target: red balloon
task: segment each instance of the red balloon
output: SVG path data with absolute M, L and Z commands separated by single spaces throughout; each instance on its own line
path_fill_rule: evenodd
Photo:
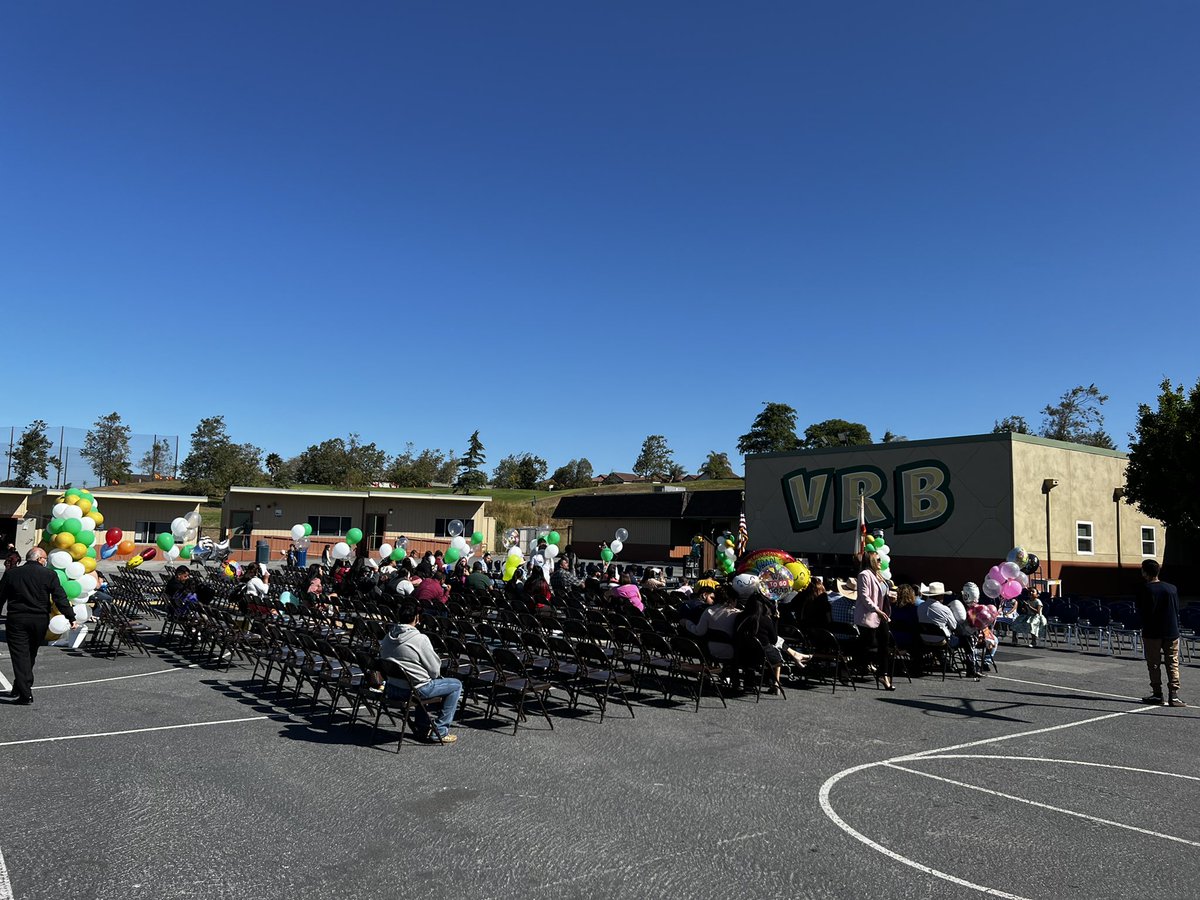
M 123 532 L 118 528 L 111 528 L 106 531 L 105 538 L 105 543 L 110 546 L 113 546 L 119 544 L 123 538 Z
M 157 554 L 157 549 L 152 547 L 144 550 L 139 555 L 146 561 L 154 558 Z

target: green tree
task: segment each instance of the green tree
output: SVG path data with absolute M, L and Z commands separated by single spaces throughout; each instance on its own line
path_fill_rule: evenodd
M 768 402 L 754 420 L 749 431 L 738 439 L 738 451 L 742 454 L 777 452 L 795 449 L 799 444 L 796 432 L 796 410 L 788 404 Z
M 480 439 L 479 431 L 475 430 L 470 436 L 468 448 L 463 457 L 457 462 L 458 474 L 454 484 L 454 492 L 468 494 L 476 490 L 482 489 L 487 483 L 486 475 L 481 468 L 486 459 L 485 449 Z M 543 475 L 545 465 L 543 460 Z
M 532 454 L 525 453 L 506 456 L 493 471 L 493 483 L 497 488 L 518 489 L 532 489 L 545 479 L 548 467 L 545 460 Z
M 286 463 L 278 453 L 272 452 L 267 454 L 264 460 L 265 468 L 273 480 L 277 473 Z
M 457 473 L 459 469 L 459 459 L 453 450 L 451 450 L 441 456 L 442 460 L 433 480 L 438 484 L 445 485 L 452 485 L 456 481 Z M 440 448 L 437 453 L 441 454 Z
M 698 474 L 707 478 L 715 480 L 722 479 L 730 479 L 735 477 L 727 452 L 709 451 L 705 461 L 700 468 Z
M 414 452 L 413 444 L 409 441 L 404 452 L 395 457 L 385 474 L 386 480 L 399 487 L 409 488 L 430 486 L 438 477 L 439 472 L 447 460 L 439 450 L 424 449 L 418 454 Z
M 1025 417 L 1019 415 L 1011 415 L 999 420 L 994 421 L 993 433 L 1005 433 L 1032 434 Z
M 889 430 L 886 430 L 882 438 L 882 443 L 888 443 L 905 442 L 908 440 L 906 436 L 893 433 Z
M 1161 384 L 1157 410 L 1146 404 L 1139 405 L 1135 433 L 1131 435 L 1128 465 L 1126 469 L 1125 497 L 1145 513 L 1162 521 L 1167 529 L 1168 546 L 1164 554 L 1178 550 L 1189 559 L 1187 565 L 1179 565 L 1179 571 L 1191 572 L 1200 533 L 1200 470 L 1197 447 L 1200 442 L 1200 379 L 1189 392 L 1165 379 Z
M 590 486 L 594 476 L 592 464 L 586 457 L 579 459 L 572 459 L 562 466 L 556 469 L 550 477 L 550 481 L 556 489 L 572 489 Z
M 638 457 L 633 466 L 633 472 L 641 477 L 662 480 L 666 479 L 674 463 L 673 452 L 669 449 L 665 436 L 661 435 L 649 435 L 644 441 Z
M 811 425 L 806 429 L 802 446 L 807 449 L 816 449 L 840 446 L 855 446 L 866 445 L 872 442 L 870 433 L 865 425 L 840 419 L 831 419 Z
M 686 469 L 679 463 L 673 460 L 667 467 L 663 475 L 664 480 L 670 483 L 680 482 L 687 474 Z
M 130 470 L 130 437 L 131 429 L 123 423 L 119 413 L 114 412 L 98 418 L 84 440 L 84 445 L 79 454 L 88 462 L 101 485 L 110 484 L 124 478 Z
M 352 433 L 346 438 L 332 438 L 307 448 L 296 460 L 295 477 L 300 484 L 326 484 L 342 488 L 360 488 L 383 479 L 388 467 L 387 454 L 373 443 L 362 443 L 358 434 Z
M 223 497 L 231 485 L 258 485 L 264 480 L 260 465 L 261 449 L 249 443 L 237 444 L 229 437 L 223 417 L 219 415 L 201 419 L 191 436 L 189 452 L 180 467 L 180 476 L 188 490 L 214 497 Z
M 171 465 L 172 451 L 170 441 L 165 438 L 153 442 L 150 448 L 143 455 L 139 463 L 140 474 L 152 476 L 157 475 L 163 476 Z
M 1103 427 L 1104 419 L 1101 407 L 1108 399 L 1094 383 L 1086 387 L 1079 385 L 1064 393 L 1057 404 L 1049 404 L 1043 408 L 1043 422 L 1040 435 L 1047 438 L 1109 449 L 1114 449 L 1115 445 Z
M 50 453 L 53 443 L 46 435 L 47 425 L 45 421 L 37 419 L 24 430 L 11 455 L 12 471 L 12 484 L 24 486 L 32 486 L 34 476 L 47 480 L 51 461 Z

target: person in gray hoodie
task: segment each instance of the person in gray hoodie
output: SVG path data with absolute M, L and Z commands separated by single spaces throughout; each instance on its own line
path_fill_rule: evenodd
M 427 701 L 441 699 L 441 712 L 433 723 L 428 722 L 421 707 L 417 706 L 418 728 L 427 728 L 445 744 L 457 741 L 457 736 L 448 733 L 458 706 L 462 690 L 462 682 L 458 679 L 441 677 L 441 662 L 430 641 L 416 626 L 420 606 L 414 601 L 406 598 L 399 604 L 398 623 L 393 625 L 380 643 L 380 658 L 395 660 L 407 675 L 412 687 L 420 698 Z M 405 699 L 410 689 L 409 682 L 401 679 L 388 678 L 386 689 L 389 698 Z

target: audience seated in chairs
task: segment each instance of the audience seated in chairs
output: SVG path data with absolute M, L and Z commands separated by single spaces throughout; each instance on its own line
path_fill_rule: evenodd
M 941 582 L 932 582 L 929 586 L 922 585 L 920 591 L 925 600 L 918 609 L 918 618 L 921 623 L 935 625 L 944 637 L 940 638 L 932 635 L 923 636 L 927 643 L 940 644 L 943 639 L 947 640 L 951 649 L 963 648 L 968 677 L 979 679 L 972 642 L 973 635 L 965 621 L 960 623 L 952 610 L 945 601 L 952 596 Z
M 435 721 L 429 722 L 422 706 L 417 704 L 418 729 L 424 729 L 428 735 L 445 743 L 456 742 L 458 737 L 449 733 L 449 728 L 454 718 L 462 691 L 462 683 L 458 678 L 441 678 L 441 661 L 429 638 L 418 629 L 419 605 L 412 599 L 405 598 L 401 603 L 397 615 L 398 623 L 392 626 L 380 644 L 380 658 L 396 660 L 407 675 L 407 681 L 389 678 L 386 685 L 387 696 L 397 699 L 406 699 L 408 690 L 414 690 L 421 699 L 428 701 L 440 699 L 442 703 L 440 713 Z
M 768 687 L 768 693 L 774 695 L 780 692 L 780 675 L 786 651 L 792 663 L 803 668 L 812 657 L 787 646 L 778 634 L 775 609 L 761 593 L 754 592 L 744 600 L 744 609 L 738 617 L 735 626 L 735 658 L 748 673 L 764 665 L 771 670 L 772 678 Z
M 730 585 L 722 585 L 717 591 L 717 598 L 715 603 L 706 609 L 695 624 L 684 619 L 680 622 L 690 634 L 705 639 L 705 646 L 710 657 L 726 665 L 727 671 L 732 676 L 733 663 L 735 657 L 734 632 L 739 612 L 737 595 Z

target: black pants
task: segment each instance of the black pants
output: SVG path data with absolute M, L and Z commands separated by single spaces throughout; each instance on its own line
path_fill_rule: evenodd
M 33 668 L 38 650 L 44 641 L 48 629 L 49 615 L 15 617 L 9 616 L 6 627 L 8 644 L 14 671 L 14 689 L 19 698 L 31 697 L 34 680 Z
M 870 628 L 860 625 L 861 649 L 863 656 L 863 661 L 872 660 L 879 676 L 891 676 L 892 672 L 891 644 L 889 623 L 881 620 L 878 628 Z

